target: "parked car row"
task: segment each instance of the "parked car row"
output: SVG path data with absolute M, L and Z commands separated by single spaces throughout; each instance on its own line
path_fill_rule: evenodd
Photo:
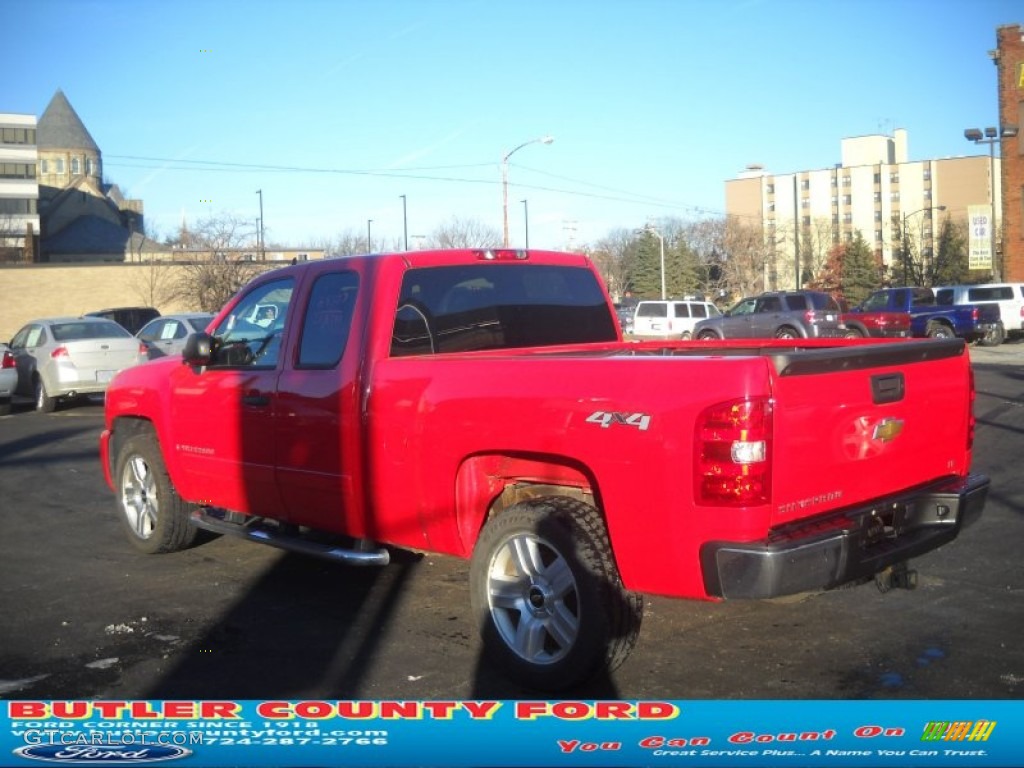
M 29 322 L 16 332 L 9 344 L 0 344 L 0 416 L 10 413 L 13 396 L 31 397 L 38 411 L 52 412 L 62 403 L 86 396 L 104 393 L 109 383 L 119 371 L 149 360 L 180 353 L 189 334 L 206 329 L 214 315 L 207 313 L 192 313 L 161 315 L 153 308 L 120 308 L 89 313 L 80 317 L 41 318 Z
M 710 302 L 694 300 L 641 301 L 632 309 L 620 307 L 619 316 L 624 333 L 635 338 L 689 339 L 780 338 L 876 337 L 889 338 L 929 337 L 943 338 L 957 336 L 984 346 L 997 346 L 1007 337 L 1024 334 L 1024 283 L 993 283 L 929 288 L 887 288 L 875 292 L 858 307 L 841 306 L 829 293 L 803 290 L 769 292 L 744 298 L 722 313 Z

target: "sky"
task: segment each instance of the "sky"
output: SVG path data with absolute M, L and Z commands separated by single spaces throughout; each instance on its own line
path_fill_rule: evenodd
M 104 176 L 128 197 L 143 199 L 148 232 L 162 239 L 177 232 L 181 222 L 228 214 L 257 223 L 262 201 L 266 242 L 307 247 L 342 235 L 371 236 L 373 250 L 416 245 L 445 223 L 468 222 L 503 231 L 503 159 L 507 157 L 510 244 L 559 249 L 592 245 L 611 233 L 670 218 L 688 221 L 723 215 L 726 182 L 754 162 L 773 174 L 824 168 L 839 164 L 842 138 L 907 130 L 910 160 L 988 153 L 964 139 L 964 128 L 997 125 L 996 70 L 989 56 L 1000 24 L 1024 24 L 1024 6 L 1017 0 L 260 0 L 34 0 L 0 0 L 0 24 L 7 32 L 0 54 L 0 111 L 41 115 L 57 89 L 62 89 L 103 153 Z

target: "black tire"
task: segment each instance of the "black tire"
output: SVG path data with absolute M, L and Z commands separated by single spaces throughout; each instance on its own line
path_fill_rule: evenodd
M 188 522 L 193 507 L 178 496 L 168 475 L 156 437 L 150 433 L 141 433 L 128 437 L 121 446 L 117 458 L 114 476 L 119 512 L 125 531 L 133 545 L 144 553 L 153 554 L 178 551 L 189 547 L 195 540 L 198 530 Z
M 1006 335 L 1003 324 L 999 322 L 991 330 L 978 340 L 978 345 L 984 347 L 995 347 L 1000 345 L 1004 342 Z
M 792 327 L 784 326 L 777 329 L 774 335 L 776 339 L 787 339 L 792 340 L 800 338 L 800 334 Z
M 642 617 L 642 597 L 624 590 L 611 555 L 607 534 L 599 512 L 591 506 L 565 497 L 547 497 L 518 503 L 487 522 L 477 542 L 470 567 L 471 606 L 489 657 L 516 681 L 540 690 L 558 691 L 620 666 L 636 643 Z
M 718 334 L 713 331 L 707 330 L 702 330 L 697 336 L 697 340 L 711 341 L 718 340 L 719 338 Z
M 952 328 L 945 323 L 933 321 L 928 324 L 926 332 L 929 338 L 940 338 L 938 339 L 954 338 L 954 334 Z
M 45 413 L 51 413 L 55 411 L 57 406 L 57 398 L 51 396 L 47 393 L 45 385 L 40 377 L 37 377 L 35 381 L 34 393 L 35 397 L 36 410 Z
M 852 327 L 847 327 L 843 334 L 845 338 L 851 338 L 855 339 L 864 338 L 865 334 L 861 332 L 858 328 Z

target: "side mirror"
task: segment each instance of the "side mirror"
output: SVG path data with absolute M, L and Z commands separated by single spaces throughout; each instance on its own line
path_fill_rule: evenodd
M 213 344 L 214 340 L 210 334 L 203 332 L 198 332 L 190 335 L 187 339 L 182 353 L 183 363 L 192 366 L 204 367 L 209 365 L 212 356 Z

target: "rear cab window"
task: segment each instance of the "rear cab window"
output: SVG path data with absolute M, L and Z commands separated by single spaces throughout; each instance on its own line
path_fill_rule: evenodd
M 617 340 L 617 328 L 604 293 L 590 269 L 552 265 L 487 263 L 409 269 L 404 276 L 393 328 L 391 351 L 393 357 L 460 351 L 473 351 L 607 341 Z

